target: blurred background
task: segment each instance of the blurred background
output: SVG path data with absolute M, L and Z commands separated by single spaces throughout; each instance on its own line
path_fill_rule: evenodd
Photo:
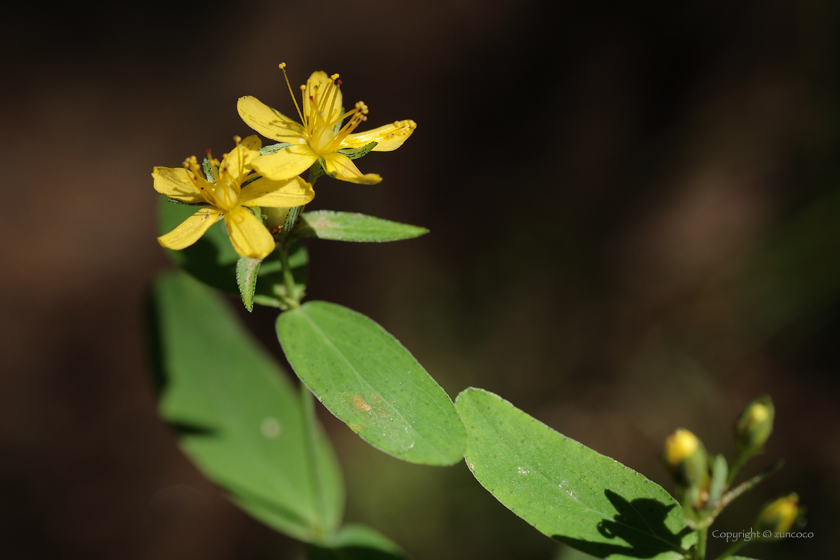
M 782 456 L 786 468 L 727 510 L 719 529 L 746 530 L 761 503 L 794 490 L 801 494 L 814 538 L 745 548 L 746 555 L 762 559 L 832 557 L 840 514 L 840 380 L 840 4 L 832 0 L 739 0 L 626 2 L 515 0 L 244 2 L 173 0 L 165 3 L 20 5 L 5 19 L 0 97 L 3 198 L 13 203 L 0 222 L 2 243 L 0 373 L 0 558 L 272 560 L 295 557 L 301 547 L 239 512 L 186 460 L 157 416 L 144 353 L 141 320 L 144 295 L 153 276 L 169 266 L 157 243 L 152 166 L 177 166 L 188 155 L 230 150 L 232 136 L 250 134 L 236 113 L 236 98 L 250 94 L 291 115 L 295 112 L 277 63 L 285 61 L 295 86 L 315 70 L 341 73 L 346 101 L 368 103 L 370 128 L 408 117 L 419 124 L 414 136 L 397 152 L 368 155 L 358 166 L 385 178 L 378 186 L 358 186 L 322 178 L 312 208 L 355 211 L 427 227 L 432 233 L 417 240 L 376 246 L 310 241 L 310 298 L 337 302 L 367 314 L 398 337 L 452 396 L 470 385 L 494 391 L 552 427 L 672 488 L 657 458 L 664 437 L 678 426 L 693 430 L 711 450 L 732 455 L 731 424 L 742 407 L 760 393 L 773 395 L 778 425 L 766 453 L 744 469 L 749 475 Z M 563 552 L 483 491 L 462 465 L 447 469 L 407 465 L 375 451 L 322 410 L 348 480 L 347 519 L 379 528 L 416 559 L 549 559 Z M 269 350 L 280 356 L 273 329 L 276 310 L 261 308 L 246 319 Z M 712 558 L 725 544 L 711 539 Z

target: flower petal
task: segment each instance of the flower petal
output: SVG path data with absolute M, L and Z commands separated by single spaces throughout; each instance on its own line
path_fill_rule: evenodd
M 255 151 L 259 150 L 262 146 L 262 142 L 257 135 L 250 135 L 240 142 L 242 146 L 249 150 Z
M 224 214 L 225 224 L 232 245 L 236 252 L 242 256 L 253 258 L 265 258 L 275 249 L 275 242 L 268 230 L 251 212 L 242 206 L 237 206 Z
M 238 99 L 237 108 L 240 116 L 247 125 L 264 136 L 282 142 L 294 144 L 304 143 L 305 130 L 302 125 L 290 119 L 276 110 L 264 104 L 252 96 L 246 96 Z
M 252 167 L 259 173 L 268 179 L 280 181 L 290 179 L 302 173 L 317 161 L 318 157 L 307 144 L 291 146 L 271 154 L 263 155 L 253 160 Z
M 327 74 L 322 71 L 317 71 L 312 73 L 306 85 L 303 96 L 303 114 L 311 122 L 313 113 L 311 112 L 313 108 L 309 99 L 317 99 L 319 104 L 324 104 L 322 119 L 324 123 L 329 123 L 338 118 L 342 108 L 343 96 L 340 88 L 336 86 Z M 334 94 L 336 99 L 333 101 Z
M 378 183 L 383 179 L 377 174 L 362 174 L 349 158 L 339 153 L 333 153 L 324 156 L 326 171 L 330 176 L 334 174 L 336 179 L 359 184 L 374 184 Z
M 379 143 L 373 149 L 373 151 L 393 151 L 400 147 L 408 138 L 416 128 L 416 123 L 411 120 L 404 120 L 380 127 L 366 132 L 351 134 L 342 141 L 341 148 L 356 148 L 364 146 L 371 142 Z
M 250 183 L 242 189 L 239 201 L 243 206 L 258 206 L 288 208 L 305 205 L 313 200 L 315 193 L 310 184 L 297 176 L 285 181 L 273 181 L 262 177 Z
M 155 167 L 152 174 L 154 181 L 154 187 L 156 191 L 176 200 L 191 204 L 207 202 L 199 190 L 190 178 L 190 172 L 184 168 Z
M 253 162 L 260 154 L 256 151 L 248 148 L 244 143 L 240 143 L 229 153 L 224 155 L 220 169 L 221 176 L 228 175 L 232 184 L 238 185 L 242 183 L 245 176 L 250 172 Z M 255 135 L 245 140 L 257 139 Z
M 166 235 L 157 238 L 161 246 L 175 250 L 181 250 L 193 244 L 217 221 L 218 217 L 222 214 L 221 210 L 214 207 L 207 207 L 199 210 Z

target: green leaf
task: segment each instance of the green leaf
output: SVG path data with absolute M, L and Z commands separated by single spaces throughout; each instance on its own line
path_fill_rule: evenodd
M 466 437 L 463 425 L 449 397 L 404 347 L 380 326 L 365 316 L 338 305 L 325 302 L 308 302 L 297 309 L 281 314 L 277 322 L 277 332 L 287 359 L 299 377 L 328 409 L 364 439 L 382 451 L 409 462 L 432 465 L 452 465 L 463 456 Z
M 236 278 L 242 300 L 246 308 L 250 313 L 253 309 L 254 301 L 254 296 L 256 287 L 258 272 L 263 259 L 257 259 L 245 257 L 239 257 L 236 268 Z
M 227 491 L 234 502 L 262 522 L 292 537 L 309 542 L 321 542 L 330 538 L 340 522 L 344 497 L 340 471 L 330 446 L 320 429 L 310 430 L 297 393 L 282 371 L 241 327 L 229 307 L 216 294 L 182 272 L 162 277 L 153 285 L 149 341 L 159 389 L 158 407 L 161 416 L 177 433 L 180 446 L 208 478 Z
M 684 553 L 696 540 L 696 535 L 686 525 L 683 511 L 675 500 L 659 486 L 638 473 L 558 433 L 496 395 L 483 390 L 470 388 L 458 395 L 456 406 L 467 428 L 468 446 L 465 460 L 476 479 L 505 506 L 545 535 L 599 558 L 654 558 L 660 560 L 684 559 Z
M 341 528 L 334 541 L 330 542 L 328 547 L 324 546 L 310 546 L 308 560 L 398 560 L 406 558 L 403 551 L 392 541 L 371 528 L 359 525 L 348 525 Z
M 240 257 L 234 250 L 220 221 L 212 226 L 195 244 L 180 251 L 163 249 L 174 263 L 197 279 L 210 286 L 229 293 L 242 293 L 237 280 L 237 267 Z M 274 307 L 281 307 L 281 299 L 278 295 L 278 290 L 283 290 L 283 279 L 282 266 L 278 256 L 275 252 L 261 262 L 253 295 L 253 303 Z M 162 196 L 159 205 L 159 234 L 168 233 L 196 211 L 194 207 L 169 203 L 167 198 Z M 291 243 L 289 261 L 295 281 L 296 287 L 301 293 L 305 290 L 308 272 L 308 255 L 304 247 L 298 243 Z
M 390 221 L 361 214 L 323 210 L 303 213 L 300 221 L 293 234 L 299 237 L 312 237 L 322 239 L 358 242 L 384 242 L 415 238 L 428 233 L 427 229 L 420 227 Z
M 376 142 L 371 142 L 359 148 L 350 148 L 338 150 L 339 153 L 344 155 L 353 160 L 358 159 L 366 155 L 372 151 L 378 143 Z

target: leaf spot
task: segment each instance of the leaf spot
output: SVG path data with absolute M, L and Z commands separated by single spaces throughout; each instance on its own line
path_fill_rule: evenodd
M 353 404 L 357 409 L 362 410 L 366 412 L 370 412 L 372 408 L 364 399 L 361 395 L 355 395 L 353 398 Z
M 276 418 L 272 417 L 265 417 L 260 424 L 260 433 L 267 439 L 275 439 L 279 437 L 282 431 L 282 426 Z
M 517 470 L 519 474 L 521 474 L 525 475 L 529 474 L 529 471 L 520 466 L 521 467 L 517 467 Z

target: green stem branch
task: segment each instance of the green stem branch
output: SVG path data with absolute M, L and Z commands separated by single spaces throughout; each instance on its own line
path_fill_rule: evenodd
M 730 557 L 744 547 L 749 541 L 741 540 L 732 544 L 723 554 L 719 556 L 716 560 L 723 560 Z
M 289 264 L 288 253 L 288 247 L 286 243 L 281 243 L 277 246 L 283 274 L 284 287 L 286 293 L 284 298 L 285 302 L 289 309 L 294 309 L 300 306 L 299 296 L 296 292 L 296 288 L 292 271 Z
M 695 560 L 705 560 L 706 553 L 706 549 L 708 537 L 708 527 L 704 527 L 698 531 L 698 538 L 697 545 L 695 551 Z

